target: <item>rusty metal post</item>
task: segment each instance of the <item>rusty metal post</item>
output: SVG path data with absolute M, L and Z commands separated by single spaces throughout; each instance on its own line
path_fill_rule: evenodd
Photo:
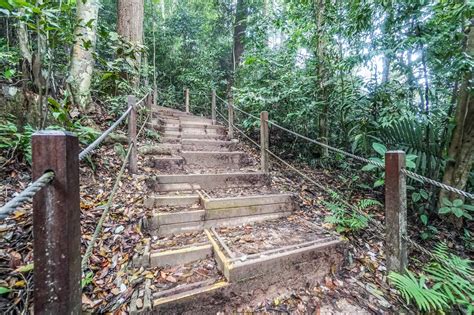
M 269 139 L 268 116 L 268 112 L 263 110 L 260 114 L 260 134 L 261 156 L 261 165 L 262 171 L 266 174 L 270 173 L 269 172 L 269 156 L 268 152 L 269 146 Z
M 212 92 L 211 103 L 211 115 L 213 123 L 214 126 L 216 123 L 216 92 L 213 88 Z
M 405 238 L 407 231 L 407 208 L 406 185 L 406 176 L 401 173 L 401 169 L 405 167 L 405 152 L 401 151 L 388 151 L 385 155 L 385 214 L 386 236 L 386 252 L 387 270 L 401 273 L 405 272 L 407 265 L 407 245 Z
M 231 139 L 235 138 L 234 137 L 233 129 L 234 113 L 233 102 L 233 98 L 231 97 L 229 97 L 228 102 L 228 129 L 229 129 L 228 133 L 228 137 Z
M 189 90 L 187 87 L 185 90 L 185 103 L 186 113 L 189 113 L 190 111 L 190 103 L 189 94 Z
M 79 149 L 78 138 L 71 133 L 60 131 L 39 131 L 32 136 L 33 179 L 37 179 L 47 171 L 53 171 L 55 175 L 53 181 L 34 196 L 33 203 L 34 288 L 34 314 L 81 314 L 81 251 L 79 169 Z
M 137 161 L 137 147 L 136 143 L 137 125 L 136 102 L 136 98 L 132 95 L 128 95 L 128 106 L 132 108 L 129 115 L 128 128 L 128 141 L 129 145 L 133 145 L 129 157 L 129 172 L 132 174 L 137 174 L 138 170 Z

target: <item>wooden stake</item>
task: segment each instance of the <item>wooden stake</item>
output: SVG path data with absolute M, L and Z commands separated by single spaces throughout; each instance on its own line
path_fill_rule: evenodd
M 41 190 L 34 196 L 33 203 L 34 288 L 34 314 L 81 314 L 81 254 L 80 205 L 79 182 L 79 146 L 77 137 L 68 132 L 58 131 L 39 131 L 32 136 L 33 179 L 37 179 L 47 171 L 53 171 L 55 175 L 53 181 Z
M 157 87 L 158 86 L 154 85 L 153 94 L 153 105 L 156 109 L 157 104 L 157 100 L 158 94 Z
M 189 90 L 187 87 L 185 90 L 185 103 L 186 113 L 189 113 L 190 111 L 190 106 L 189 102 L 190 104 L 189 95 Z
M 212 92 L 211 109 L 211 115 L 213 123 L 214 126 L 216 123 L 216 92 L 213 88 Z
M 260 133 L 261 156 L 261 165 L 262 171 L 266 174 L 270 173 L 269 172 L 269 155 L 267 150 L 269 149 L 269 139 L 268 116 L 268 112 L 263 110 L 260 114 L 260 126 L 261 124 Z
M 128 106 L 133 108 L 132 109 L 129 115 L 128 130 L 128 141 L 129 145 L 133 144 L 133 148 L 131 150 L 129 157 L 129 172 L 132 174 L 137 174 L 138 170 L 137 161 L 137 149 L 136 142 L 137 126 L 136 103 L 136 98 L 132 95 L 128 95 Z
M 233 103 L 233 99 L 231 96 L 228 100 L 228 125 L 229 123 L 228 130 L 229 128 L 228 135 L 229 139 L 233 139 L 234 138 L 233 127 L 234 114 Z
M 404 273 L 407 266 L 407 246 L 405 238 L 407 229 L 407 208 L 406 185 L 406 176 L 401 173 L 401 169 L 405 167 L 405 152 L 401 151 L 388 151 L 385 155 L 385 214 L 386 236 L 386 252 L 387 270 L 400 273 Z

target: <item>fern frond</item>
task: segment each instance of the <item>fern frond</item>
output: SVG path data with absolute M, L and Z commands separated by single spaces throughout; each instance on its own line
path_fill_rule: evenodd
M 357 208 L 361 210 L 368 208 L 372 206 L 382 206 L 382 205 L 379 201 L 372 199 L 363 199 L 359 201 L 357 205 Z
M 406 300 L 409 305 L 412 300 L 416 303 L 417 307 L 422 311 L 427 312 L 446 309 L 450 307 L 447 302 L 448 298 L 443 294 L 434 289 L 431 289 L 426 286 L 426 276 L 421 275 L 419 279 L 411 272 L 407 270 L 407 275 L 402 275 L 391 271 L 388 277 L 392 282 L 396 288 Z

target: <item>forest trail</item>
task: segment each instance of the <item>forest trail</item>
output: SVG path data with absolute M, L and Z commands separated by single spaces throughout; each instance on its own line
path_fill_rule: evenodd
M 262 172 L 255 158 L 240 150 L 238 140 L 229 138 L 226 128 L 212 120 L 169 108 L 155 107 L 149 127 L 158 130 L 161 135 L 161 144 L 154 146 L 141 147 L 140 153 L 145 156 L 143 163 L 155 171 L 146 180 L 150 194 L 143 202 L 148 211 L 142 222 L 145 237 L 135 251 L 133 265 L 135 269 L 148 268 L 151 274 L 157 268 L 162 268 L 158 277 L 151 277 L 135 289 L 131 299 L 130 312 L 135 313 L 152 311 L 179 312 L 203 312 L 233 310 L 244 305 L 254 308 L 276 293 L 293 285 L 313 285 L 342 266 L 345 245 L 338 235 L 295 214 L 298 209 L 297 195 L 280 190 L 272 184 L 271 176 Z M 187 276 L 191 269 L 199 271 L 193 276 Z

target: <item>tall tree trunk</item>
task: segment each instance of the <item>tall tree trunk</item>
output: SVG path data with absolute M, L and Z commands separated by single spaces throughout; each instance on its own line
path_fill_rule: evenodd
M 144 9 L 144 0 L 117 0 L 117 7 L 118 16 L 117 21 L 117 33 L 123 37 L 126 40 L 132 43 L 141 45 L 143 42 L 143 31 Z M 137 53 L 135 56 L 135 69 L 139 71 L 141 64 L 141 54 Z M 131 81 L 137 87 L 139 83 L 139 75 L 134 74 Z
M 236 12 L 235 17 L 233 41 L 234 39 L 233 50 L 233 69 L 235 72 L 241 62 L 241 58 L 244 52 L 244 47 L 245 49 L 244 43 L 247 24 L 246 20 L 247 18 L 247 12 L 248 8 L 245 0 L 237 0 Z
M 448 185 L 461 189 L 465 189 L 470 172 L 473 166 L 474 160 L 474 99 L 471 80 L 473 79 L 472 68 L 465 72 L 458 96 L 457 106 L 454 119 L 456 125 L 452 133 L 450 145 L 448 151 L 448 157 L 443 178 L 443 182 Z M 472 20 L 468 31 L 465 51 L 469 56 L 474 57 L 474 33 L 473 29 L 474 20 Z M 440 202 L 443 198 L 454 199 L 464 199 L 456 194 L 441 190 L 440 195 Z M 457 221 L 458 228 L 463 223 L 458 220 Z
M 317 36 L 316 41 L 316 52 L 315 54 L 317 58 L 317 75 L 319 94 L 320 95 L 319 99 L 323 105 L 321 113 L 319 116 L 319 139 L 323 144 L 328 144 L 328 108 L 327 91 L 325 84 L 327 78 L 325 44 L 323 27 L 326 5 L 325 0 L 315 0 L 314 7 L 316 22 L 316 32 Z M 327 148 L 321 146 L 321 156 L 327 157 L 329 153 Z
M 73 47 L 71 60 L 69 80 L 68 80 L 72 94 L 74 103 L 78 107 L 80 111 L 87 113 L 92 112 L 94 108 L 91 97 L 90 89 L 94 66 L 94 55 L 96 40 L 96 32 L 99 6 L 97 0 L 82 0 L 77 2 L 77 11 L 76 15 L 77 23 L 75 31 L 75 43 Z

